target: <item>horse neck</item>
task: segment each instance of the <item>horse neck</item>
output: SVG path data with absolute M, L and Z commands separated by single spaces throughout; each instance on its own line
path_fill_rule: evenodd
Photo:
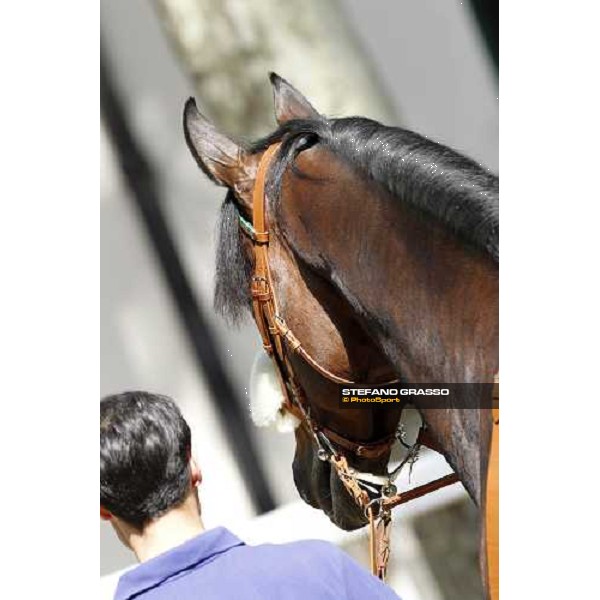
M 419 406 L 417 401 L 417 407 L 430 433 L 441 449 L 442 453 L 450 465 L 457 474 L 474 502 L 481 507 L 484 499 L 482 494 L 485 490 L 484 479 L 487 472 L 488 454 L 491 439 L 492 423 L 491 409 L 459 409 L 455 408 L 445 409 Z

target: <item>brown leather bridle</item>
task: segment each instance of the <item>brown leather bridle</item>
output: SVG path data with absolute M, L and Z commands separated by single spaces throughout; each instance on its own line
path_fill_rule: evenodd
M 367 443 L 353 440 L 318 423 L 313 418 L 303 390 L 297 380 L 289 358 L 291 353 L 297 354 L 318 373 L 330 381 L 340 384 L 357 385 L 357 383 L 335 374 L 318 363 L 302 345 L 285 321 L 280 312 L 272 284 L 268 254 L 270 233 L 266 217 L 266 203 L 265 184 L 269 167 L 280 145 L 276 143 L 267 148 L 260 160 L 253 192 L 252 224 L 240 215 L 240 225 L 243 231 L 252 241 L 254 256 L 254 268 L 251 284 L 252 305 L 253 315 L 261 336 L 265 352 L 273 359 L 284 395 L 284 409 L 296 416 L 315 442 L 320 459 L 331 463 L 345 487 L 368 518 L 370 529 L 371 566 L 373 574 L 384 580 L 390 551 L 389 540 L 392 508 L 459 481 L 458 476 L 454 473 L 398 494 L 393 481 L 399 469 L 393 475 L 384 476 L 362 473 L 350 467 L 343 451 L 360 458 L 377 459 L 389 454 L 398 436 L 397 432 L 382 439 Z M 409 455 L 423 445 L 439 452 L 439 448 L 422 427 L 415 443 L 409 450 Z M 363 385 L 384 385 L 397 380 Z
M 264 351 L 275 361 L 285 399 L 285 409 L 292 413 L 303 423 L 309 427 L 311 433 L 318 441 L 320 449 L 327 450 L 337 446 L 361 458 L 374 459 L 381 457 L 388 453 L 395 440 L 395 433 L 376 441 L 367 443 L 354 441 L 324 426 L 318 424 L 313 420 L 303 390 L 297 381 L 288 353 L 296 353 L 318 373 L 327 379 L 338 384 L 357 385 L 359 383 L 337 375 L 318 363 L 302 345 L 281 315 L 273 288 L 268 256 L 269 234 L 265 212 L 266 205 L 265 182 L 270 163 L 279 146 L 278 142 L 269 147 L 262 156 L 258 169 L 253 194 L 253 224 L 240 217 L 240 224 L 244 232 L 252 241 L 254 253 L 254 270 L 251 282 L 252 307 L 254 318 L 262 338 Z M 376 383 L 382 385 L 396 382 L 395 380 Z

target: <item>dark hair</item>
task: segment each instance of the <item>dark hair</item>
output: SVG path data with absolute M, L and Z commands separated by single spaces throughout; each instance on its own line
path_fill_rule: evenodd
M 190 481 L 189 459 L 191 447 L 191 435 L 189 427 L 175 403 L 169 397 L 140 391 L 133 391 L 105 397 L 100 403 L 100 505 L 135 528 L 141 529 L 151 520 L 182 503 L 189 489 Z

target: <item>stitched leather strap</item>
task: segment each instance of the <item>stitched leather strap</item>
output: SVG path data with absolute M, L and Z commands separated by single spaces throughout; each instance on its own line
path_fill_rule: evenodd
M 343 436 L 328 428 L 321 426 L 319 428 L 335 445 L 353 453 L 359 458 L 375 459 L 380 458 L 390 451 L 395 439 L 395 433 L 376 441 L 370 442 L 361 442 L 350 440 L 347 437 Z

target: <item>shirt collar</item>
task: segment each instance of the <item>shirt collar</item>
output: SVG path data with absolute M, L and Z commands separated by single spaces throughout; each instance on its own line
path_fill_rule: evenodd
M 114 600 L 126 600 L 140 593 L 157 586 L 177 573 L 194 567 L 210 558 L 237 546 L 244 545 L 242 541 L 224 527 L 218 527 L 207 531 L 162 554 L 142 563 L 133 569 L 123 574 L 119 580 Z

